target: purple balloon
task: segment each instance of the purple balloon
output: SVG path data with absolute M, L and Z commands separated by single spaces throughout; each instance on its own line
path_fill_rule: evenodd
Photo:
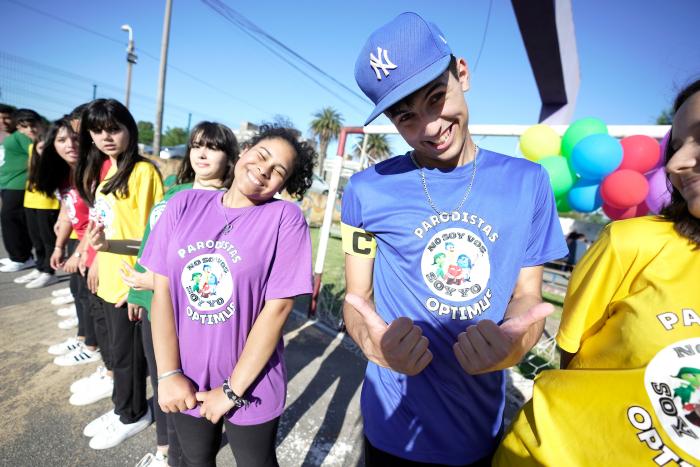
M 651 212 L 658 214 L 663 207 L 669 203 L 671 199 L 671 195 L 664 167 L 660 167 L 648 173 L 647 178 L 649 182 L 649 192 L 645 201 Z
M 665 166 L 665 155 L 666 147 L 668 143 L 671 131 L 669 130 L 661 140 L 660 143 L 660 155 L 659 160 L 656 166 L 657 167 L 661 167 Z M 650 171 L 649 174 L 650 174 L 654 171 Z

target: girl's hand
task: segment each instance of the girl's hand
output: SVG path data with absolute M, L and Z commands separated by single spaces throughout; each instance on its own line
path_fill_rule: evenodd
M 87 278 L 87 282 L 89 290 L 94 294 L 96 294 L 98 289 L 99 282 L 98 269 L 98 262 L 96 257 L 91 267 L 88 272 Z
M 219 387 L 206 392 L 197 392 L 195 395 L 197 401 L 201 402 L 200 411 L 200 415 L 215 424 L 229 411 L 234 407 L 234 403 L 225 394 L 222 387 Z
M 153 290 L 154 286 L 154 274 L 150 271 L 140 272 L 135 269 L 126 261 L 122 260 L 122 266 L 120 269 L 120 274 L 124 283 L 131 288 L 135 290 Z
M 63 249 L 55 248 L 50 258 L 49 262 L 52 269 L 57 270 L 62 268 L 64 264 L 64 258 Z
M 72 274 L 78 271 L 79 258 L 74 255 L 71 255 L 69 259 L 64 262 L 63 266 L 63 270 L 67 273 Z
M 139 321 L 143 318 L 144 308 L 136 304 L 128 303 L 127 306 L 128 313 L 128 317 L 130 321 Z
M 163 379 L 158 382 L 158 402 L 163 412 L 168 413 L 179 412 L 194 408 L 197 404 L 194 387 L 191 381 L 182 374 L 176 374 Z
M 96 251 L 100 252 L 104 252 L 108 251 L 109 247 L 109 243 L 105 235 L 104 229 L 104 225 L 90 220 L 88 224 L 87 230 L 88 240 L 91 247 Z

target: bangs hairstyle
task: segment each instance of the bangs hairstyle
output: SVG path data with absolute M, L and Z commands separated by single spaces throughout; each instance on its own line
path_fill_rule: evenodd
M 292 146 L 296 154 L 293 167 L 291 173 L 284 186 L 289 195 L 300 200 L 312 184 L 313 170 L 317 157 L 315 150 L 310 144 L 305 141 L 299 141 L 297 135 L 298 130 L 271 125 L 262 125 L 257 133 L 248 143 L 250 149 L 260 142 L 267 139 L 282 139 Z
M 665 219 L 673 222 L 675 230 L 682 236 L 695 243 L 696 248 L 700 248 L 700 219 L 696 218 L 689 212 L 687 202 L 676 187 L 671 184 L 670 179 L 667 173 L 667 184 L 671 189 L 671 202 L 661 210 L 660 214 Z M 674 115 L 682 105 L 692 96 L 700 91 L 700 79 L 690 84 L 679 93 L 675 100 L 673 107 Z M 671 143 L 673 136 L 673 126 L 666 147 L 664 156 L 666 165 L 675 153 Z
M 62 128 L 66 130 L 68 137 L 78 139 L 70 124 L 70 120 L 67 116 L 57 120 L 52 123 L 43 139 L 44 147 L 42 154 L 38 154 L 35 143 L 32 150 L 32 155 L 29 167 L 28 180 L 28 186 L 30 190 L 41 193 L 49 197 L 53 197 L 57 189 L 65 184 L 72 183 L 71 179 L 71 175 L 72 170 L 70 166 L 58 153 L 55 147 L 55 142 L 58 135 Z
M 226 168 L 222 176 L 222 187 L 228 188 L 231 184 L 233 179 L 234 173 L 233 169 L 238 159 L 240 152 L 238 142 L 234 134 L 227 126 L 214 122 L 204 121 L 199 123 L 192 129 L 185 156 L 181 163 L 176 176 L 176 184 L 192 183 L 195 178 L 195 173 L 190 158 L 190 153 L 195 142 L 210 149 L 223 151 L 226 155 Z
M 82 115 L 79 137 L 80 156 L 76 172 L 76 186 L 81 196 L 90 206 L 94 205 L 96 190 L 100 182 L 100 171 L 103 162 L 108 156 L 100 151 L 93 142 L 90 132 L 112 131 L 120 129 L 120 124 L 124 126 L 128 132 L 129 137 L 127 146 L 123 153 L 119 155 L 117 163 L 117 171 L 104 186 L 101 192 L 106 195 L 112 193 L 118 197 L 125 198 L 129 196 L 128 181 L 134 166 L 139 162 L 151 162 L 138 153 L 138 130 L 137 125 L 133 117 L 125 106 L 116 100 L 112 99 L 97 99 L 88 104 Z

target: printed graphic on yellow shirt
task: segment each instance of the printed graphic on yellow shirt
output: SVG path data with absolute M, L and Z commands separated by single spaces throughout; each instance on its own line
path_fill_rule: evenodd
M 700 458 L 700 338 L 692 338 L 676 342 L 659 351 L 648 365 L 645 374 L 645 387 L 657 419 L 666 435 L 679 447 L 695 458 Z M 645 417 L 644 413 L 636 413 L 636 423 L 641 424 Z M 634 425 L 635 421 L 630 418 L 630 422 Z M 687 313 L 693 310 L 683 310 Z
M 210 311 L 220 308 L 230 300 L 233 290 L 233 283 L 230 270 L 223 256 L 219 254 L 204 254 L 195 257 L 186 263 L 181 273 L 181 284 L 187 294 L 190 305 L 200 311 Z

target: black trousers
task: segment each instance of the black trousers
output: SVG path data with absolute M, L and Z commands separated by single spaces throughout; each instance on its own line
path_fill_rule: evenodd
M 89 296 L 91 293 L 87 286 L 87 279 L 78 272 L 71 274 L 69 282 L 70 289 L 75 301 L 76 312 L 78 320 L 78 331 L 77 335 L 85 338 L 85 344 L 89 346 L 98 346 L 92 314 L 90 312 L 90 301 Z M 69 239 L 68 244 L 68 251 L 69 255 L 73 253 L 79 242 L 74 239 Z
M 121 422 L 127 424 L 136 422 L 147 413 L 146 386 L 146 364 L 141 335 L 141 321 L 129 321 L 126 305 L 118 308 L 113 303 L 103 302 L 103 307 L 111 348 L 112 368 L 114 380 L 114 389 L 112 397 L 116 413 L 120 418 Z
M 431 466 L 438 467 L 445 464 L 427 463 L 413 461 L 398 457 L 374 447 L 365 436 L 364 439 L 364 445 L 365 467 L 372 467 L 398 466 L 403 467 L 422 467 Z M 463 465 L 465 467 L 491 467 L 491 456 L 488 456 L 472 463 Z
M 153 409 L 156 425 L 157 445 L 161 446 L 168 445 L 170 454 L 173 450 L 179 451 L 176 438 L 171 440 L 168 435 L 168 426 L 167 415 L 161 409 L 158 403 L 158 386 L 157 369 L 152 337 L 151 324 L 144 310 L 144 315 L 142 319 L 142 334 L 143 346 L 153 391 Z
M 111 372 L 113 368 L 111 346 L 105 314 L 104 306 L 105 302 L 87 289 L 87 280 L 85 284 L 88 295 L 87 300 L 88 307 L 87 309 L 92 321 L 94 328 L 95 338 L 101 354 L 104 366 Z
M 259 425 L 243 426 L 235 425 L 227 421 L 220 420 L 217 424 L 213 424 L 204 418 L 199 418 L 180 413 L 168 414 L 171 419 L 178 439 L 182 457 L 169 465 L 193 467 L 207 467 L 216 466 L 216 456 L 221 445 L 222 435 L 222 425 L 225 425 L 227 437 L 235 459 L 237 466 L 248 467 L 278 467 L 275 449 L 275 440 L 280 417 Z
M 0 190 L 0 197 L 2 204 L 0 211 L 0 226 L 5 248 L 11 260 L 17 262 L 24 262 L 31 258 L 32 243 L 29 234 L 26 221 L 25 210 L 23 205 L 24 199 L 24 190 L 6 190 Z
M 34 247 L 36 258 L 36 268 L 41 272 L 48 273 L 53 275 L 55 271 L 51 268 L 49 260 L 53 252 L 56 240 L 56 236 L 53 229 L 58 217 L 59 211 L 54 209 L 41 209 L 25 208 L 26 223 L 32 243 Z

